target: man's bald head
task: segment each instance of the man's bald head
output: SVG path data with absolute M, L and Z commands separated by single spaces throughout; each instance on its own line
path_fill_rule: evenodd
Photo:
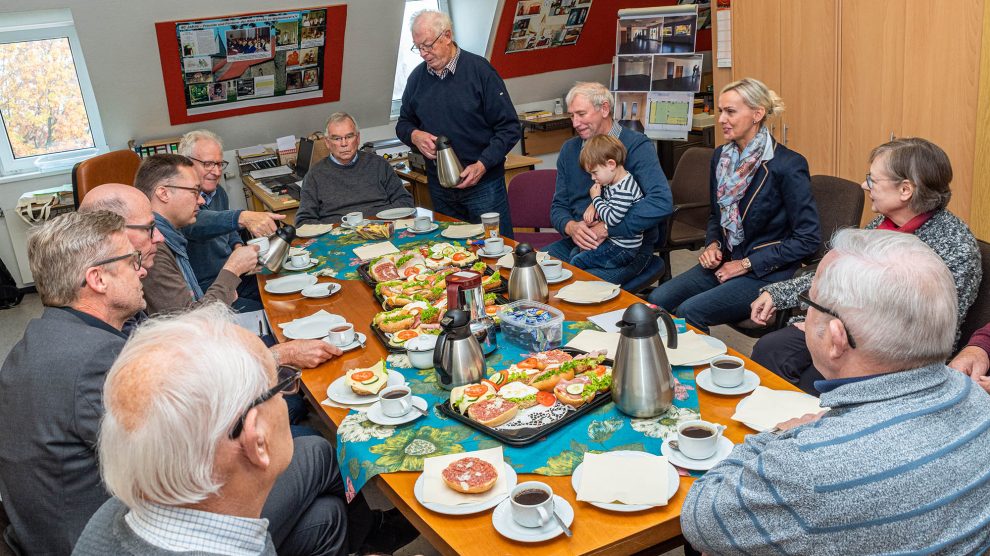
M 89 191 L 84 198 L 78 210 L 82 213 L 104 210 L 118 214 L 125 219 L 127 236 L 135 248 L 142 252 L 142 265 L 147 269 L 153 265 L 157 247 L 164 239 L 160 232 L 154 226 L 154 217 L 150 201 L 144 193 L 132 186 L 118 183 L 108 183 L 99 186 Z

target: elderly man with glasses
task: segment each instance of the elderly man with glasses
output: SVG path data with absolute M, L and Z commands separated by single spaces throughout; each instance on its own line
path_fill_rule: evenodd
M 372 216 L 382 210 L 392 208 L 414 207 L 413 199 L 387 161 L 373 152 L 359 152 L 360 132 L 353 117 L 343 112 L 335 112 L 327 120 L 325 141 L 330 155 L 312 166 L 306 174 L 303 182 L 299 208 L 295 217 L 297 225 L 312 223 L 338 223 L 346 213 L 357 212 Z
M 462 49 L 454 42 L 451 19 L 441 12 L 425 10 L 412 17 L 411 28 L 413 47 L 425 61 L 408 75 L 395 132 L 404 143 L 417 149 L 427 160 L 428 185 L 435 210 L 464 221 L 479 223 L 481 214 L 491 212 L 500 213 L 500 234 L 512 238 L 512 228 L 504 174 L 505 157 L 522 136 L 517 114 L 502 79 L 486 59 Z M 450 189 L 440 186 L 435 160 L 438 136 L 446 136 L 464 168 L 460 183 Z
M 822 260 L 810 290 L 800 296 L 807 305 L 806 342 L 814 362 L 824 378 L 816 383 L 824 412 L 783 422 L 771 430 L 747 436 L 744 443 L 692 485 L 680 514 L 683 535 L 696 549 L 711 554 L 779 553 L 783 554 L 980 553 L 990 544 L 989 512 L 990 484 L 984 462 L 990 449 L 990 398 L 971 379 L 945 366 L 955 340 L 958 314 L 955 281 L 942 259 L 915 235 L 879 230 L 842 230 L 833 237 L 832 249 Z

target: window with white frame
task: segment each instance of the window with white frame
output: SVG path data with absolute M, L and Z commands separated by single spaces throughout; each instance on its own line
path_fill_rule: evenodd
M 391 116 L 397 118 L 401 104 L 401 99 L 409 75 L 422 61 L 418 51 L 412 50 L 413 42 L 409 28 L 410 20 L 417 12 L 427 9 L 442 11 L 448 14 L 447 3 L 439 0 L 406 0 L 400 33 L 397 62 L 392 97 Z
M 49 167 L 57 167 L 60 160 L 69 166 L 74 158 L 106 150 L 106 144 L 94 95 L 70 11 L 66 9 L 0 14 L 0 118 L 2 125 L 0 136 L 0 174 L 7 175 L 44 169 L 46 161 L 52 163 Z

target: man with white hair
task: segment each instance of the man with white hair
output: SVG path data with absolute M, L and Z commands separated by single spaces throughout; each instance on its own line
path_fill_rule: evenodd
M 770 551 L 794 554 L 928 553 L 967 554 L 984 551 L 990 541 L 990 485 L 984 461 L 990 449 L 990 398 L 967 377 L 944 365 L 956 339 L 957 299 L 952 275 L 938 256 L 914 235 L 886 231 L 842 230 L 833 237 L 831 250 L 822 261 L 810 289 L 799 297 L 807 307 L 806 340 L 813 359 L 824 378 L 816 383 L 824 412 L 786 421 L 769 431 L 751 435 L 724 460 L 692 485 L 680 514 L 683 534 L 696 549 L 713 554 L 741 554 Z
M 283 396 L 299 390 L 300 370 L 278 366 L 261 341 L 234 323 L 228 309 L 216 303 L 174 318 L 154 319 L 138 328 L 106 376 L 105 415 L 100 429 L 98 457 L 106 489 L 113 495 L 90 520 L 73 553 L 78 555 L 203 553 L 218 554 L 278 554 L 347 554 L 347 521 L 344 488 L 332 446 L 320 436 L 292 440 Z M 304 477 L 299 466 L 289 467 L 295 457 L 321 466 Z
M 517 114 L 502 79 L 486 59 L 462 49 L 454 42 L 452 24 L 448 16 L 438 11 L 424 10 L 414 15 L 411 25 L 413 48 L 424 60 L 409 76 L 403 93 L 399 118 L 396 125 L 397 136 L 406 144 L 417 149 L 427 160 L 427 177 L 434 210 L 463 221 L 479 223 L 481 213 L 499 212 L 501 236 L 513 237 L 504 174 L 505 157 L 522 136 Z M 438 136 L 448 138 L 464 169 L 459 184 L 450 189 L 440 186 L 436 162 Z
M 311 167 L 304 178 L 299 207 L 295 217 L 297 225 L 309 223 L 339 223 L 344 215 L 350 212 L 361 212 L 366 215 L 373 215 L 382 210 L 415 206 L 411 195 L 404 187 L 389 163 L 374 152 L 359 152 L 360 132 L 353 117 L 344 112 L 334 112 L 326 123 L 324 141 L 329 150 L 328 156 Z
M 124 322 L 144 307 L 141 280 L 147 272 L 142 266 L 142 254 L 129 240 L 124 218 L 107 210 L 84 214 L 69 212 L 31 230 L 27 246 L 30 265 L 44 309 L 40 317 L 29 322 L 20 341 L 13 347 L 0 369 L 0 496 L 11 524 L 4 537 L 21 553 L 68 554 L 86 522 L 106 499 L 97 469 L 96 441 L 102 410 L 102 388 L 107 371 L 127 340 L 122 330 Z
M 660 166 L 656 150 L 652 142 L 642 133 L 621 126 L 611 118 L 614 102 L 613 96 L 605 86 L 592 82 L 578 82 L 570 89 L 565 98 L 576 135 L 562 145 L 557 161 L 557 181 L 550 214 L 553 227 L 565 237 L 549 246 L 548 251 L 552 256 L 568 262 L 578 253 L 595 249 L 610 235 L 621 236 L 643 235 L 642 243 L 635 259 L 629 265 L 618 268 L 606 266 L 587 268 L 588 272 L 616 284 L 622 284 L 640 274 L 650 261 L 658 235 L 660 223 L 672 213 L 672 198 L 668 183 Z M 592 177 L 580 164 L 580 153 L 586 141 L 597 135 L 608 135 L 618 138 L 627 151 L 625 167 L 642 189 L 645 197 L 632 206 L 622 221 L 610 230 L 600 220 L 589 226 L 582 217 L 590 204 L 589 190 L 593 183 Z

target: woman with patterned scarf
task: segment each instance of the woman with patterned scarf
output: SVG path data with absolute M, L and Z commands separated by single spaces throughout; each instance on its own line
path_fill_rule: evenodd
M 821 241 L 818 213 L 812 196 L 807 162 L 804 157 L 777 143 L 767 129 L 766 120 L 783 112 L 782 100 L 758 80 L 747 78 L 728 84 L 719 95 L 719 123 L 727 143 L 715 150 L 710 180 L 711 208 L 706 237 L 706 247 L 699 258 L 700 264 L 659 286 L 649 297 L 649 301 L 673 313 L 706 332 L 711 325 L 742 321 L 750 316 L 750 304 L 767 284 L 791 278 L 803 259 L 817 251 Z

